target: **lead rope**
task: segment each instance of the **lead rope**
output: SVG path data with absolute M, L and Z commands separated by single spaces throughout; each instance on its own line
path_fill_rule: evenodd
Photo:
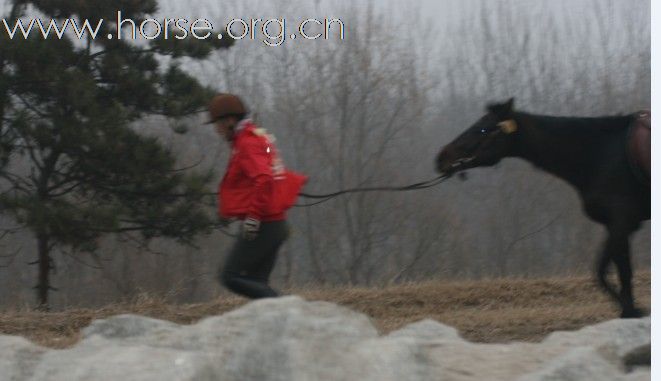
M 407 191 L 424 189 L 435 186 L 445 181 L 450 176 L 444 174 L 435 178 L 428 180 L 404 186 L 394 187 L 364 187 L 352 188 L 326 194 L 311 194 L 303 192 L 299 193 L 300 197 L 312 199 L 321 199 L 320 201 L 304 204 L 295 204 L 294 207 L 307 207 L 316 205 L 330 200 L 331 199 L 344 194 L 364 192 L 383 191 L 388 191 L 392 192 L 397 191 Z
M 303 192 L 299 193 L 300 197 L 312 199 L 321 199 L 318 201 L 305 204 L 295 204 L 294 207 L 308 207 L 320 204 L 328 201 L 336 197 L 344 194 L 364 192 L 383 191 L 393 192 L 400 191 L 407 191 L 418 190 L 433 187 L 447 180 L 451 176 L 444 174 L 435 178 L 428 180 L 404 186 L 394 187 L 387 187 L 383 186 L 379 187 L 362 187 L 352 188 L 326 194 L 311 194 Z M 222 233 L 235 238 L 238 235 L 228 232 L 228 226 L 217 225 Z

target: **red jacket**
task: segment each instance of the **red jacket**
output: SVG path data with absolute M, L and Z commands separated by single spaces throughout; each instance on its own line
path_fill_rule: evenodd
M 305 176 L 289 171 L 285 168 L 273 142 L 273 138 L 249 120 L 244 120 L 237 126 L 232 144 L 232 152 L 226 172 L 219 186 L 218 194 L 219 208 L 219 215 L 226 218 L 236 217 L 241 219 L 249 217 L 264 221 L 274 221 L 286 219 L 285 211 L 293 205 L 302 187 L 307 180 Z

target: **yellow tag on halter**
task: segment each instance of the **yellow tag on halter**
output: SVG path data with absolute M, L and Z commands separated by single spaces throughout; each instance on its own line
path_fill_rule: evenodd
M 516 122 L 512 119 L 509 120 L 506 120 L 499 123 L 498 124 L 498 125 L 503 132 L 507 134 L 510 134 L 514 132 L 518 129 Z

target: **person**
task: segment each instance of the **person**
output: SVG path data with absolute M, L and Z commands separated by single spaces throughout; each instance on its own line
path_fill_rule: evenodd
M 300 190 L 307 180 L 305 176 L 286 169 L 275 146 L 273 137 L 257 126 L 248 116 L 248 111 L 243 102 L 238 96 L 231 94 L 218 94 L 211 99 L 208 108 L 210 119 L 208 123 L 214 124 L 217 133 L 231 145 L 231 153 L 225 175 L 219 185 L 218 193 L 219 215 L 222 220 L 238 219 L 242 221 L 240 232 L 219 274 L 221 284 L 233 292 L 253 299 L 279 296 L 278 292 L 269 286 L 269 278 L 275 264 L 278 251 L 288 236 L 289 228 L 286 219 L 286 211 L 294 204 Z

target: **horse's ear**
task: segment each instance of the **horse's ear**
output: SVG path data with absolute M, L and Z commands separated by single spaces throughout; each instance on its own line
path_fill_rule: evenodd
M 497 115 L 501 119 L 509 119 L 513 112 L 514 102 L 514 98 L 510 98 L 510 99 L 503 103 L 495 104 L 491 104 L 487 106 L 487 112 Z
M 511 97 L 504 105 L 508 112 L 508 113 L 512 113 L 514 108 L 514 97 Z

